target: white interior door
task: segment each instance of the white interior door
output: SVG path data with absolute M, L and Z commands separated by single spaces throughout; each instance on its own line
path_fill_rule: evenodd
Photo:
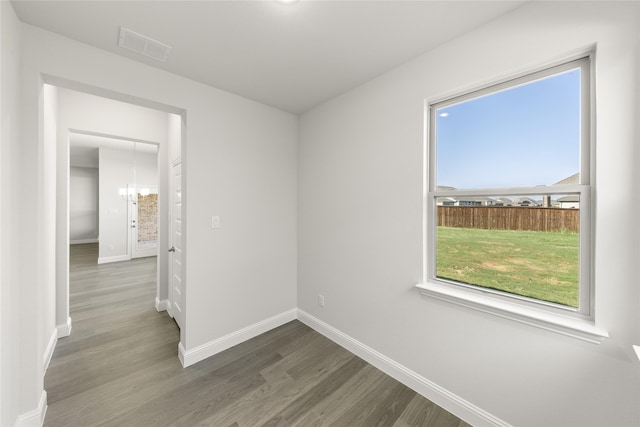
M 182 201 L 181 180 L 181 161 L 177 160 L 172 167 L 170 205 L 171 203 L 171 243 L 172 247 L 169 250 L 169 264 L 170 274 L 169 281 L 170 313 L 175 320 L 179 327 L 181 327 L 183 320 L 184 297 L 183 278 L 183 249 L 182 245 L 183 241 Z
M 131 258 L 136 258 L 153 256 L 157 256 L 158 246 L 158 191 L 156 186 L 150 186 L 139 185 L 130 187 L 133 191 L 129 191 L 130 196 L 129 200 L 130 242 L 130 250 Z

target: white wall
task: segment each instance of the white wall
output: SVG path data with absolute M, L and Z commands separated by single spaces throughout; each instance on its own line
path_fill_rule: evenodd
M 533 2 L 375 79 L 303 115 L 300 122 L 299 168 L 299 308 L 503 421 L 518 426 L 639 426 L 640 420 L 640 368 L 630 346 L 640 340 L 638 269 L 639 229 L 636 212 L 639 187 L 637 135 L 638 105 L 638 9 L 636 4 Z M 492 81 L 546 63 L 597 43 L 597 114 L 595 254 L 597 325 L 608 330 L 611 337 L 596 345 L 421 296 L 412 286 L 422 280 L 423 129 L 425 101 Z M 317 294 L 326 296 L 326 308 L 317 307 Z M 620 200 L 631 201 L 621 210 Z
M 158 183 L 158 157 L 156 152 L 141 152 L 141 144 L 136 144 L 135 167 L 135 173 L 136 185 L 141 186 L 148 186 L 157 187 Z M 148 143 L 143 145 L 149 145 Z
M 39 136 L 39 106 L 40 76 L 57 85 L 66 84 L 123 100 L 130 100 L 176 113 L 184 110 L 187 124 L 182 156 L 185 173 L 186 231 L 185 248 L 186 314 L 181 332 L 181 343 L 187 351 L 294 308 L 296 304 L 296 162 L 297 118 L 290 114 L 144 65 L 23 24 L 23 86 L 22 111 L 25 117 L 21 143 L 26 148 L 25 160 L 36 158 L 45 151 Z M 41 197 L 38 192 L 44 185 L 40 179 L 25 180 L 23 206 L 34 209 Z M 24 337 L 37 333 L 40 322 L 38 314 L 34 310 L 26 321 Z M 39 241 L 38 230 L 30 230 L 26 220 L 17 226 L 28 241 Z M 30 273 L 24 273 L 28 291 L 35 292 L 43 284 L 33 280 Z M 211 215 L 220 215 L 221 229 L 210 229 Z
M 100 147 L 99 152 L 99 228 L 100 232 L 99 243 L 99 253 L 98 262 L 102 263 L 117 260 L 121 261 L 128 256 L 128 202 L 120 197 L 118 188 L 127 188 L 128 184 L 134 182 L 133 171 L 133 162 L 132 155 L 133 151 L 111 149 Z
M 126 189 L 135 183 L 144 185 L 157 186 L 157 154 L 136 152 L 134 161 L 134 146 L 132 142 L 130 150 L 109 148 L 103 147 L 99 148 L 99 248 L 98 263 L 121 261 L 130 257 L 129 248 L 129 228 L 128 202 L 119 195 L 119 189 Z
M 99 229 L 98 224 L 98 168 L 78 167 L 70 167 L 69 180 L 69 235 L 70 243 L 81 243 L 93 241 L 97 242 Z
M 44 237 L 41 242 L 44 250 L 40 251 L 45 268 L 41 268 L 39 282 L 44 284 L 38 295 L 40 299 L 40 306 L 39 311 L 44 322 L 41 332 L 41 346 L 39 350 L 45 370 L 47 368 L 52 356 L 58 336 L 56 325 L 56 269 L 55 258 L 48 254 L 55 252 L 56 242 L 56 183 L 54 179 L 43 178 L 43 186 L 41 204 L 38 210 L 41 216 L 39 222 L 42 228 L 40 234 Z M 49 85 L 44 85 L 42 94 L 43 110 L 43 128 L 44 154 L 39 161 L 38 167 L 44 177 L 56 176 L 57 95 L 57 89 Z
M 40 122 L 41 129 L 50 128 L 49 117 L 35 116 L 32 122 L 22 108 L 22 98 L 24 94 L 22 28 L 9 3 L 2 2 L 2 102 L 3 106 L 2 173 L 3 225 L 2 252 L 3 266 L 2 301 L 11 307 L 2 311 L 2 343 L 3 361 L 2 420 L 8 423 L 20 425 L 38 424 L 43 416 L 46 405 L 46 394 L 43 389 L 45 338 L 54 334 L 50 331 L 52 307 L 46 307 L 51 288 L 53 236 L 55 212 L 50 205 L 56 194 L 48 193 L 50 186 L 44 175 L 55 175 L 55 157 L 42 146 L 44 132 L 34 135 L 32 144 L 24 144 L 26 129 L 38 132 Z M 35 105 L 42 108 L 44 101 L 44 87 L 38 76 L 34 76 L 38 84 L 31 87 L 30 96 Z
M 2 94 L 0 102 L 0 425 L 13 426 L 24 405 L 20 404 L 21 392 L 23 381 L 32 381 L 25 385 L 33 391 L 25 406 L 37 405 L 36 386 L 34 380 L 37 370 L 35 350 L 33 357 L 26 357 L 21 365 L 21 351 L 33 350 L 33 346 L 23 340 L 35 343 L 36 337 L 33 329 L 29 337 L 21 337 L 19 327 L 21 319 L 22 302 L 20 290 L 22 283 L 20 279 L 21 270 L 20 259 L 22 242 L 20 233 L 16 226 L 20 217 L 20 188 L 14 184 L 21 181 L 19 162 L 20 156 L 20 128 L 21 114 L 19 96 L 21 69 L 20 65 L 21 45 L 20 24 L 9 2 L 0 2 L 0 93 Z M 22 375 L 23 371 L 34 371 L 32 375 Z
M 181 156 L 181 135 L 182 131 L 181 120 L 181 116 L 174 114 L 169 114 L 168 125 L 169 153 L 168 159 L 170 165 L 177 159 Z

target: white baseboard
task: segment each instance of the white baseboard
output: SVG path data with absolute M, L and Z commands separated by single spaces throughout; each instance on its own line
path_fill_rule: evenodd
M 72 322 L 71 317 L 67 317 L 67 321 L 65 324 L 57 325 L 56 330 L 57 328 L 57 339 L 69 336 L 71 334 L 72 326 Z
M 185 365 L 185 355 L 186 351 L 182 343 L 182 341 L 181 340 L 178 344 L 178 354 L 179 360 L 184 368 L 185 368 L 189 365 Z
M 511 425 L 402 365 L 300 309 L 292 309 L 192 349 L 186 350 L 181 341 L 178 346 L 179 359 L 183 367 L 187 367 L 286 323 L 296 318 L 310 327 L 343 347 L 400 382 L 414 390 L 426 398 L 470 424 L 479 427 L 512 427 Z M 156 307 L 163 302 L 156 301 Z
M 79 239 L 75 240 L 70 240 L 70 242 L 69 242 L 71 245 L 76 244 L 80 244 L 97 243 L 99 242 L 98 239 Z
M 297 309 L 292 309 L 249 326 L 240 330 L 233 332 L 222 337 L 199 346 L 192 349 L 186 350 L 181 341 L 179 344 L 179 358 L 184 368 L 187 367 L 207 358 L 277 327 L 296 319 L 297 313 Z
M 43 355 L 43 375 L 47 371 L 55 349 L 58 337 L 58 333 L 57 328 L 53 330 L 49 340 L 47 346 Z
M 325 336 L 384 372 L 388 375 L 409 387 L 436 404 L 474 426 L 501 427 L 511 427 L 511 425 L 487 412 L 411 370 L 371 348 L 298 308 L 296 317 L 308 326 Z
M 47 409 L 47 393 L 43 390 L 41 394 L 40 400 L 37 408 L 33 410 L 19 416 L 16 421 L 15 427 L 42 427 L 45 417 Z
M 168 299 L 165 299 L 161 301 L 157 296 L 155 299 L 155 307 L 158 312 L 164 311 L 168 311 L 170 307 L 170 303 Z
M 122 255 L 118 256 L 106 257 L 98 258 L 97 264 L 101 264 L 124 261 L 129 261 L 130 257 L 127 255 Z

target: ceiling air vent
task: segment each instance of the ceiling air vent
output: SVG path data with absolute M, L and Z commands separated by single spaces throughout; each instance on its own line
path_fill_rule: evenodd
M 165 62 L 169 54 L 171 47 L 167 45 L 135 32 L 124 27 L 120 27 L 119 46 L 133 51 L 153 59 L 163 62 Z

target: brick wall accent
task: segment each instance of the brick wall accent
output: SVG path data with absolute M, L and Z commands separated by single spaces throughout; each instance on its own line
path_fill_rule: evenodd
M 150 242 L 157 241 L 158 237 L 158 194 L 151 194 L 144 196 L 138 194 L 138 242 Z

